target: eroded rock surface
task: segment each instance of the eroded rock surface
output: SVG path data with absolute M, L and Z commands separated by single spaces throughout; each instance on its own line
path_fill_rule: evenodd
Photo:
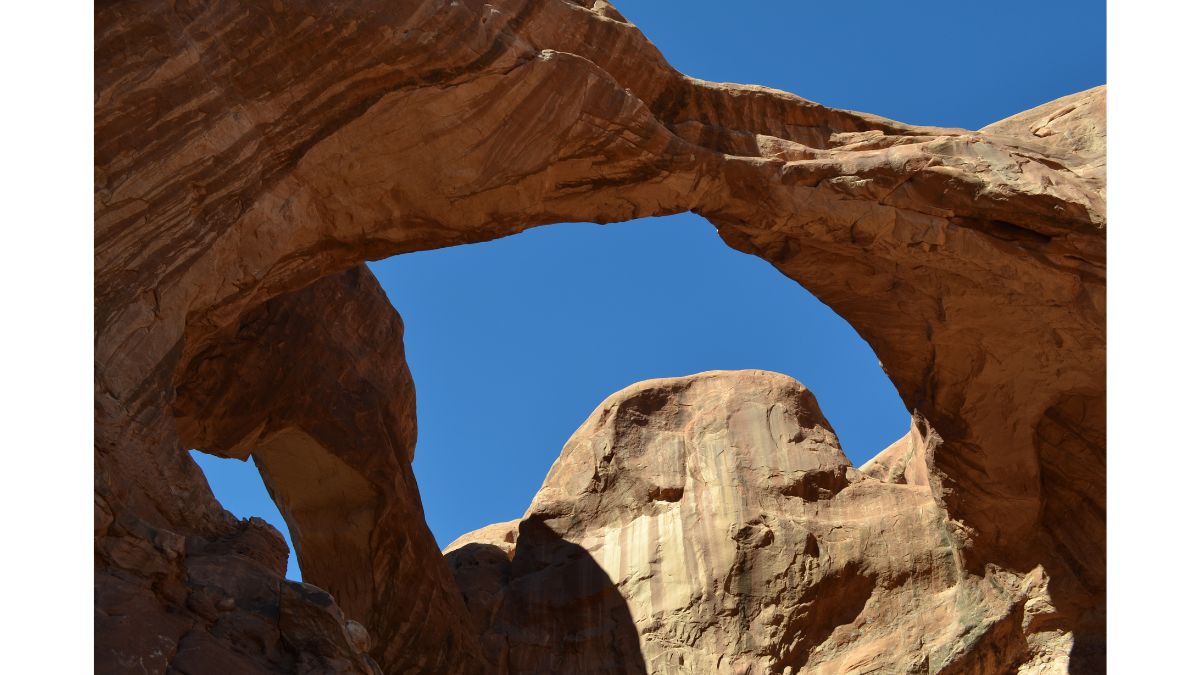
M 540 224 L 569 221 L 608 222 L 691 210 L 709 219 L 732 247 L 764 258 L 836 310 L 871 344 L 922 429 L 929 494 L 945 512 L 947 540 L 972 580 L 1044 572 L 1054 612 L 1042 621 L 1073 637 L 1072 668 L 1102 669 L 1105 619 L 1105 315 L 1104 88 L 1069 96 L 977 131 L 920 127 L 826 107 L 774 89 L 702 82 L 679 74 L 610 3 L 587 0 L 503 0 L 207 3 L 118 0 L 95 9 L 95 400 L 97 664 L 103 672 L 162 671 L 198 643 L 249 661 L 245 669 L 291 673 L 304 659 L 336 659 L 308 638 L 274 640 L 285 624 L 250 628 L 274 613 L 281 581 L 274 561 L 245 573 L 261 581 L 234 589 L 237 622 L 220 623 L 190 608 L 182 564 L 200 550 L 233 579 L 247 556 L 228 548 L 245 529 L 220 508 L 186 450 L 200 438 L 217 439 L 208 450 L 239 457 L 257 451 L 306 559 L 334 597 L 371 634 L 371 652 L 386 672 L 477 672 L 486 648 L 467 630 L 474 612 L 455 594 L 421 518 L 409 468 L 412 420 L 403 411 L 402 357 L 358 336 L 354 321 L 379 320 L 370 291 L 358 286 L 338 295 L 342 305 L 267 306 L 379 257 L 506 236 Z M 280 334 L 255 320 L 318 326 L 334 317 L 345 324 L 331 336 L 350 344 L 302 368 L 312 399 L 258 377 L 221 376 L 229 390 L 196 388 L 191 375 L 212 352 L 271 365 L 270 344 L 236 345 Z M 361 545 L 363 526 L 352 523 L 342 544 L 304 486 L 308 459 L 334 471 L 357 512 L 377 514 L 386 541 L 418 542 L 400 549 Z M 283 416 L 305 436 L 264 436 L 276 413 Z M 288 332 L 283 348 L 305 359 L 314 345 Z M 359 398 L 354 394 L 388 381 L 401 385 L 388 394 Z M 331 434 L 319 435 L 324 409 L 337 411 Z M 344 567 L 334 562 L 343 542 L 352 546 Z
M 462 602 L 445 567 L 430 562 L 439 552 L 425 521 L 411 464 L 416 438 L 414 385 L 404 357 L 402 321 L 372 274 L 362 266 L 272 300 L 246 315 L 196 355 L 179 375 L 173 410 L 183 445 L 226 457 L 252 458 L 291 529 L 304 579 L 330 592 L 346 615 L 388 639 L 374 640 L 376 656 L 385 663 L 413 659 L 424 670 L 446 669 L 448 660 L 469 663 L 478 638 L 464 629 Z
M 283 580 L 288 552 L 281 536 L 262 520 L 238 521 L 215 504 L 204 478 L 187 457 L 185 481 L 153 487 L 178 497 L 194 518 L 189 529 L 152 525 L 154 516 L 112 515 L 112 501 L 97 489 L 97 668 L 99 672 L 178 672 L 201 675 L 217 672 L 374 673 L 376 661 L 408 663 L 426 673 L 480 667 L 477 636 L 467 628 L 466 610 L 426 525 L 410 463 L 416 437 L 413 383 L 404 359 L 402 322 L 373 276 L 363 267 L 323 279 L 306 288 L 273 298 L 224 331 L 177 372 L 173 406 L 177 444 L 216 455 L 254 461 L 289 526 L 307 585 Z
M 947 517 L 925 486 L 881 481 L 852 469 L 810 391 L 789 377 L 762 371 L 729 371 L 638 383 L 606 399 L 567 443 L 523 519 L 465 535 L 445 550 L 498 673 L 820 673 L 1013 672 L 1023 667 L 1065 666 L 1071 636 L 1041 630 L 1035 619 L 1054 610 L 1046 601 L 1042 569 L 1023 576 L 997 570 L 978 578 L 966 573 L 947 532 Z

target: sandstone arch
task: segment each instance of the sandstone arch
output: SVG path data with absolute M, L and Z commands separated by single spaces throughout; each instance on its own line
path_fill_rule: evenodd
M 411 463 L 416 439 L 414 387 L 404 356 L 402 322 L 370 272 L 363 266 L 322 280 L 299 291 L 277 297 L 249 313 L 194 358 L 180 374 L 173 408 L 182 444 L 216 454 L 244 459 L 251 455 L 289 527 L 305 580 L 331 592 L 345 616 L 372 628 L 405 626 L 407 637 L 376 642 L 377 654 L 384 662 L 404 662 L 404 652 L 422 651 L 427 643 L 437 643 L 446 653 L 469 652 L 477 637 L 463 634 L 455 615 L 461 601 L 446 569 L 428 562 L 438 560 L 437 546 L 426 527 Z M 426 656 L 422 667 L 433 669 L 450 667 Z
M 711 84 L 682 76 L 607 2 L 552 0 L 417 2 L 163 4 L 131 0 L 96 7 L 95 184 L 97 660 L 102 667 L 155 653 L 152 667 L 164 669 L 184 642 L 277 669 L 313 658 L 355 661 L 355 647 L 340 637 L 324 647 L 264 627 L 260 653 L 231 643 L 220 622 L 250 624 L 255 611 L 241 605 L 214 619 L 188 604 L 203 592 L 187 565 L 202 552 L 220 559 L 246 531 L 219 508 L 184 452 L 189 404 L 194 427 L 229 425 L 232 409 L 187 396 L 192 365 L 237 341 L 237 328 L 264 311 L 321 321 L 318 307 L 285 303 L 369 259 L 498 237 L 551 222 L 617 220 L 691 210 L 711 220 L 729 245 L 765 258 L 839 312 L 872 345 L 904 401 L 931 428 L 928 458 L 930 492 L 948 511 L 966 574 L 985 575 L 990 565 L 1025 572 L 1043 564 L 1052 581 L 1056 629 L 1076 631 L 1077 664 L 1103 651 L 1105 511 L 1103 493 L 1105 335 L 1104 88 L 1069 96 L 975 132 L 910 126 L 869 115 L 835 110 L 761 87 Z M 477 649 L 455 619 L 466 615 L 444 573 L 417 565 L 394 572 L 432 578 L 424 607 L 437 619 L 374 621 L 371 630 L 389 634 L 372 652 L 390 672 L 410 667 L 471 671 Z M 395 531 L 422 538 L 418 501 L 376 470 L 374 453 L 355 469 L 408 506 L 396 509 Z M 355 438 L 384 438 L 413 423 L 396 401 L 380 401 L 385 417 L 321 445 L 337 455 Z M 257 409 L 294 405 L 259 380 L 230 391 L 258 391 Z M 385 461 L 404 477 L 412 441 L 392 439 Z M 386 646 L 414 638 L 414 627 L 440 635 L 413 651 Z M 344 307 L 375 307 L 379 293 L 360 289 Z M 329 391 L 342 384 L 336 366 L 313 383 Z M 350 335 L 350 358 L 367 347 Z M 260 550 L 267 580 L 272 555 Z

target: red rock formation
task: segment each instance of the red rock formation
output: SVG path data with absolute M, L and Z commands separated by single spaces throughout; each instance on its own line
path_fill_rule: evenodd
M 467 660 L 476 649 L 477 635 L 464 632 L 462 601 L 446 568 L 434 563 L 438 548 L 426 525 L 411 465 L 416 438 L 414 386 L 404 356 L 402 322 L 372 274 L 362 266 L 272 300 L 244 316 L 194 357 L 177 377 L 176 422 L 183 445 L 228 457 L 252 458 L 290 527 L 304 578 L 331 593 L 346 616 L 373 628 L 390 627 L 388 639 L 377 641 L 376 656 L 385 663 L 404 662 L 407 653 L 422 652 L 422 669 L 444 669 L 448 658 Z
M 789 377 L 762 371 L 728 371 L 638 383 L 606 399 L 567 443 L 523 519 L 465 535 L 445 549 L 497 673 L 754 673 L 1063 672 L 1072 643 L 1069 635 L 1041 629 L 1052 612 L 1042 567 L 1023 575 L 994 568 L 981 577 L 966 573 L 957 550 L 947 540 L 947 517 L 925 484 L 907 484 L 870 477 L 852 469 L 811 393 Z
M 412 380 L 404 360 L 402 323 L 374 278 L 363 266 L 275 298 L 243 316 L 179 369 L 173 410 L 181 445 L 228 457 L 253 458 L 290 527 L 305 579 L 321 588 L 283 581 L 287 552 L 280 535 L 262 521 L 240 522 L 219 510 L 212 497 L 192 507 L 205 516 L 217 511 L 202 531 L 186 538 L 168 528 L 148 530 L 150 542 L 170 541 L 165 554 L 180 569 L 166 589 L 156 568 L 137 558 L 129 564 L 117 553 L 140 542 L 115 524 L 98 527 L 98 586 L 106 588 L 97 601 L 97 635 L 110 647 L 96 656 L 103 672 L 121 672 L 146 649 L 125 643 L 136 629 L 141 640 L 154 640 L 162 660 L 148 670 L 212 673 L 222 664 L 238 664 L 231 672 L 372 672 L 372 663 L 357 654 L 371 638 L 363 626 L 404 627 L 376 643 L 375 656 L 385 662 L 411 662 L 431 672 L 470 662 L 478 651 L 476 634 L 464 630 L 465 608 L 446 568 L 437 564 L 438 549 L 425 523 L 411 466 L 416 428 Z M 120 579 L 121 587 L 143 598 L 136 627 L 113 590 L 108 574 Z M 187 490 L 207 489 L 202 475 L 188 472 Z M 204 637 L 199 647 L 188 642 L 192 634 Z M 111 502 L 98 493 L 98 510 Z M 297 616 L 298 624 L 282 621 L 281 616 Z M 155 487 L 182 492 L 177 484 Z
M 387 673 L 416 669 L 476 672 L 479 647 L 463 632 L 468 610 L 448 592 L 408 473 L 400 403 L 343 399 L 339 377 L 352 376 L 348 391 L 397 376 L 396 363 L 379 357 L 374 381 L 352 363 L 304 369 L 313 391 L 329 398 L 305 402 L 297 393 L 214 373 L 228 392 L 190 382 L 207 353 L 271 370 L 270 345 L 236 347 L 227 341 L 256 317 L 319 326 L 342 308 L 298 306 L 288 312 L 263 308 L 366 259 L 499 237 L 552 221 L 611 221 L 692 210 L 713 222 L 733 247 L 765 258 L 828 303 L 871 343 L 906 403 L 927 425 L 929 491 L 947 513 L 952 546 L 962 553 L 964 573 L 984 579 L 994 567 L 1026 576 L 1041 567 L 1056 611 L 1045 629 L 1072 634 L 1072 664 L 1085 664 L 1104 650 L 1104 88 L 1061 99 L 976 132 L 915 127 L 859 113 L 828 109 L 786 93 L 743 85 L 717 85 L 683 77 L 605 1 L 501 0 L 479 1 L 157 3 L 125 0 L 96 7 L 95 40 L 95 465 L 96 465 L 97 666 L 107 673 L 140 664 L 150 672 L 170 665 L 195 646 L 249 660 L 254 669 L 285 672 L 312 658 L 356 663 L 353 647 L 287 635 L 284 623 L 263 627 L 284 596 L 270 547 L 237 543 L 261 528 L 234 522 L 216 503 L 186 450 L 191 438 L 211 440 L 213 452 L 262 451 L 275 496 L 298 510 L 289 516 L 308 565 L 333 558 L 320 512 L 287 454 L 342 461 L 336 474 L 353 486 L 353 508 L 389 510 L 385 540 L 424 542 L 404 552 L 375 548 L 347 559 L 396 579 L 422 579 L 420 595 L 378 608 L 393 581 L 366 581 L 335 565 L 319 574 L 376 639 L 372 652 Z M 196 555 L 260 580 L 231 590 L 237 621 L 213 620 L 191 608 L 187 561 Z M 242 426 L 261 410 L 234 409 L 236 403 L 291 415 L 290 428 L 311 429 L 318 406 L 362 412 L 339 418 L 345 436 L 274 439 Z M 347 346 L 345 356 L 366 359 L 367 345 Z

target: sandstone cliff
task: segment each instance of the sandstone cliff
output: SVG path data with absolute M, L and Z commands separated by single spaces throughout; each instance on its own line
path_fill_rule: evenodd
M 945 515 L 945 545 L 961 559 L 962 587 L 1045 574 L 1051 606 L 1035 632 L 1071 635 L 1070 667 L 1082 673 L 1102 670 L 1105 621 L 1105 325 L 1104 88 L 1081 92 L 976 131 L 919 127 L 820 105 L 770 88 L 702 82 L 682 75 L 607 1 L 557 0 L 174 3 L 120 0 L 95 7 L 95 478 L 96 661 L 99 672 L 372 672 L 371 658 L 386 672 L 482 672 L 490 652 L 425 528 L 410 467 L 414 424 L 397 320 L 360 264 L 367 259 L 506 236 L 540 224 L 569 221 L 605 222 L 692 210 L 709 219 L 732 247 L 764 258 L 839 312 L 872 345 L 916 421 L 925 472 L 887 460 L 893 490 L 924 488 Z M 332 595 L 282 581 L 277 536 L 258 522 L 238 522 L 220 508 L 186 450 L 191 447 L 226 456 L 255 456 L 287 518 L 304 565 Z M 345 499 L 313 491 L 314 470 L 336 476 Z M 1000 653 L 1042 649 L 1014 638 Z M 988 636 L 1011 630 L 1006 618 Z
M 524 518 L 466 535 L 447 547 L 447 557 L 498 673 L 786 673 L 1065 672 L 1071 636 L 1040 628 L 1053 612 L 1041 567 L 1025 575 L 991 569 L 984 577 L 969 576 L 949 539 L 946 515 L 925 486 L 877 480 L 852 469 L 810 391 L 786 376 L 760 371 L 710 373 L 636 384 L 606 399 L 567 443 Z

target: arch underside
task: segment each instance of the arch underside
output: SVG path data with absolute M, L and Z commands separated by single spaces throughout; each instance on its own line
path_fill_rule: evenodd
M 692 210 L 711 221 L 729 245 L 769 261 L 839 313 L 870 343 L 920 426 L 930 500 L 946 512 L 948 536 L 966 575 L 1044 570 L 1055 612 L 1017 629 L 999 621 L 990 636 L 1073 634 L 1072 669 L 1103 654 L 1105 578 L 1105 335 L 1104 88 L 1081 92 L 977 131 L 919 127 L 825 107 L 773 89 L 696 81 L 674 72 L 651 44 L 607 3 L 511 0 L 506 2 L 283 3 L 109 3 L 96 8 L 96 416 L 97 668 L 117 672 L 133 658 L 157 673 L 185 663 L 230 663 L 270 673 L 340 659 L 371 671 L 353 638 L 321 628 L 336 614 L 365 624 L 375 640 L 369 654 L 387 671 L 478 672 L 485 651 L 425 524 L 410 466 L 416 423 L 399 319 L 361 262 L 396 254 L 491 239 L 556 221 L 609 222 Z M 236 522 L 216 503 L 184 447 L 244 458 L 254 453 L 294 533 L 304 569 L 338 604 L 309 601 L 316 589 L 275 584 L 279 550 L 268 534 Z M 330 513 L 346 511 L 376 522 L 324 537 Z M 211 569 L 246 583 L 218 587 Z M 963 658 L 945 672 L 986 668 Z M 264 622 L 264 612 L 305 620 Z

